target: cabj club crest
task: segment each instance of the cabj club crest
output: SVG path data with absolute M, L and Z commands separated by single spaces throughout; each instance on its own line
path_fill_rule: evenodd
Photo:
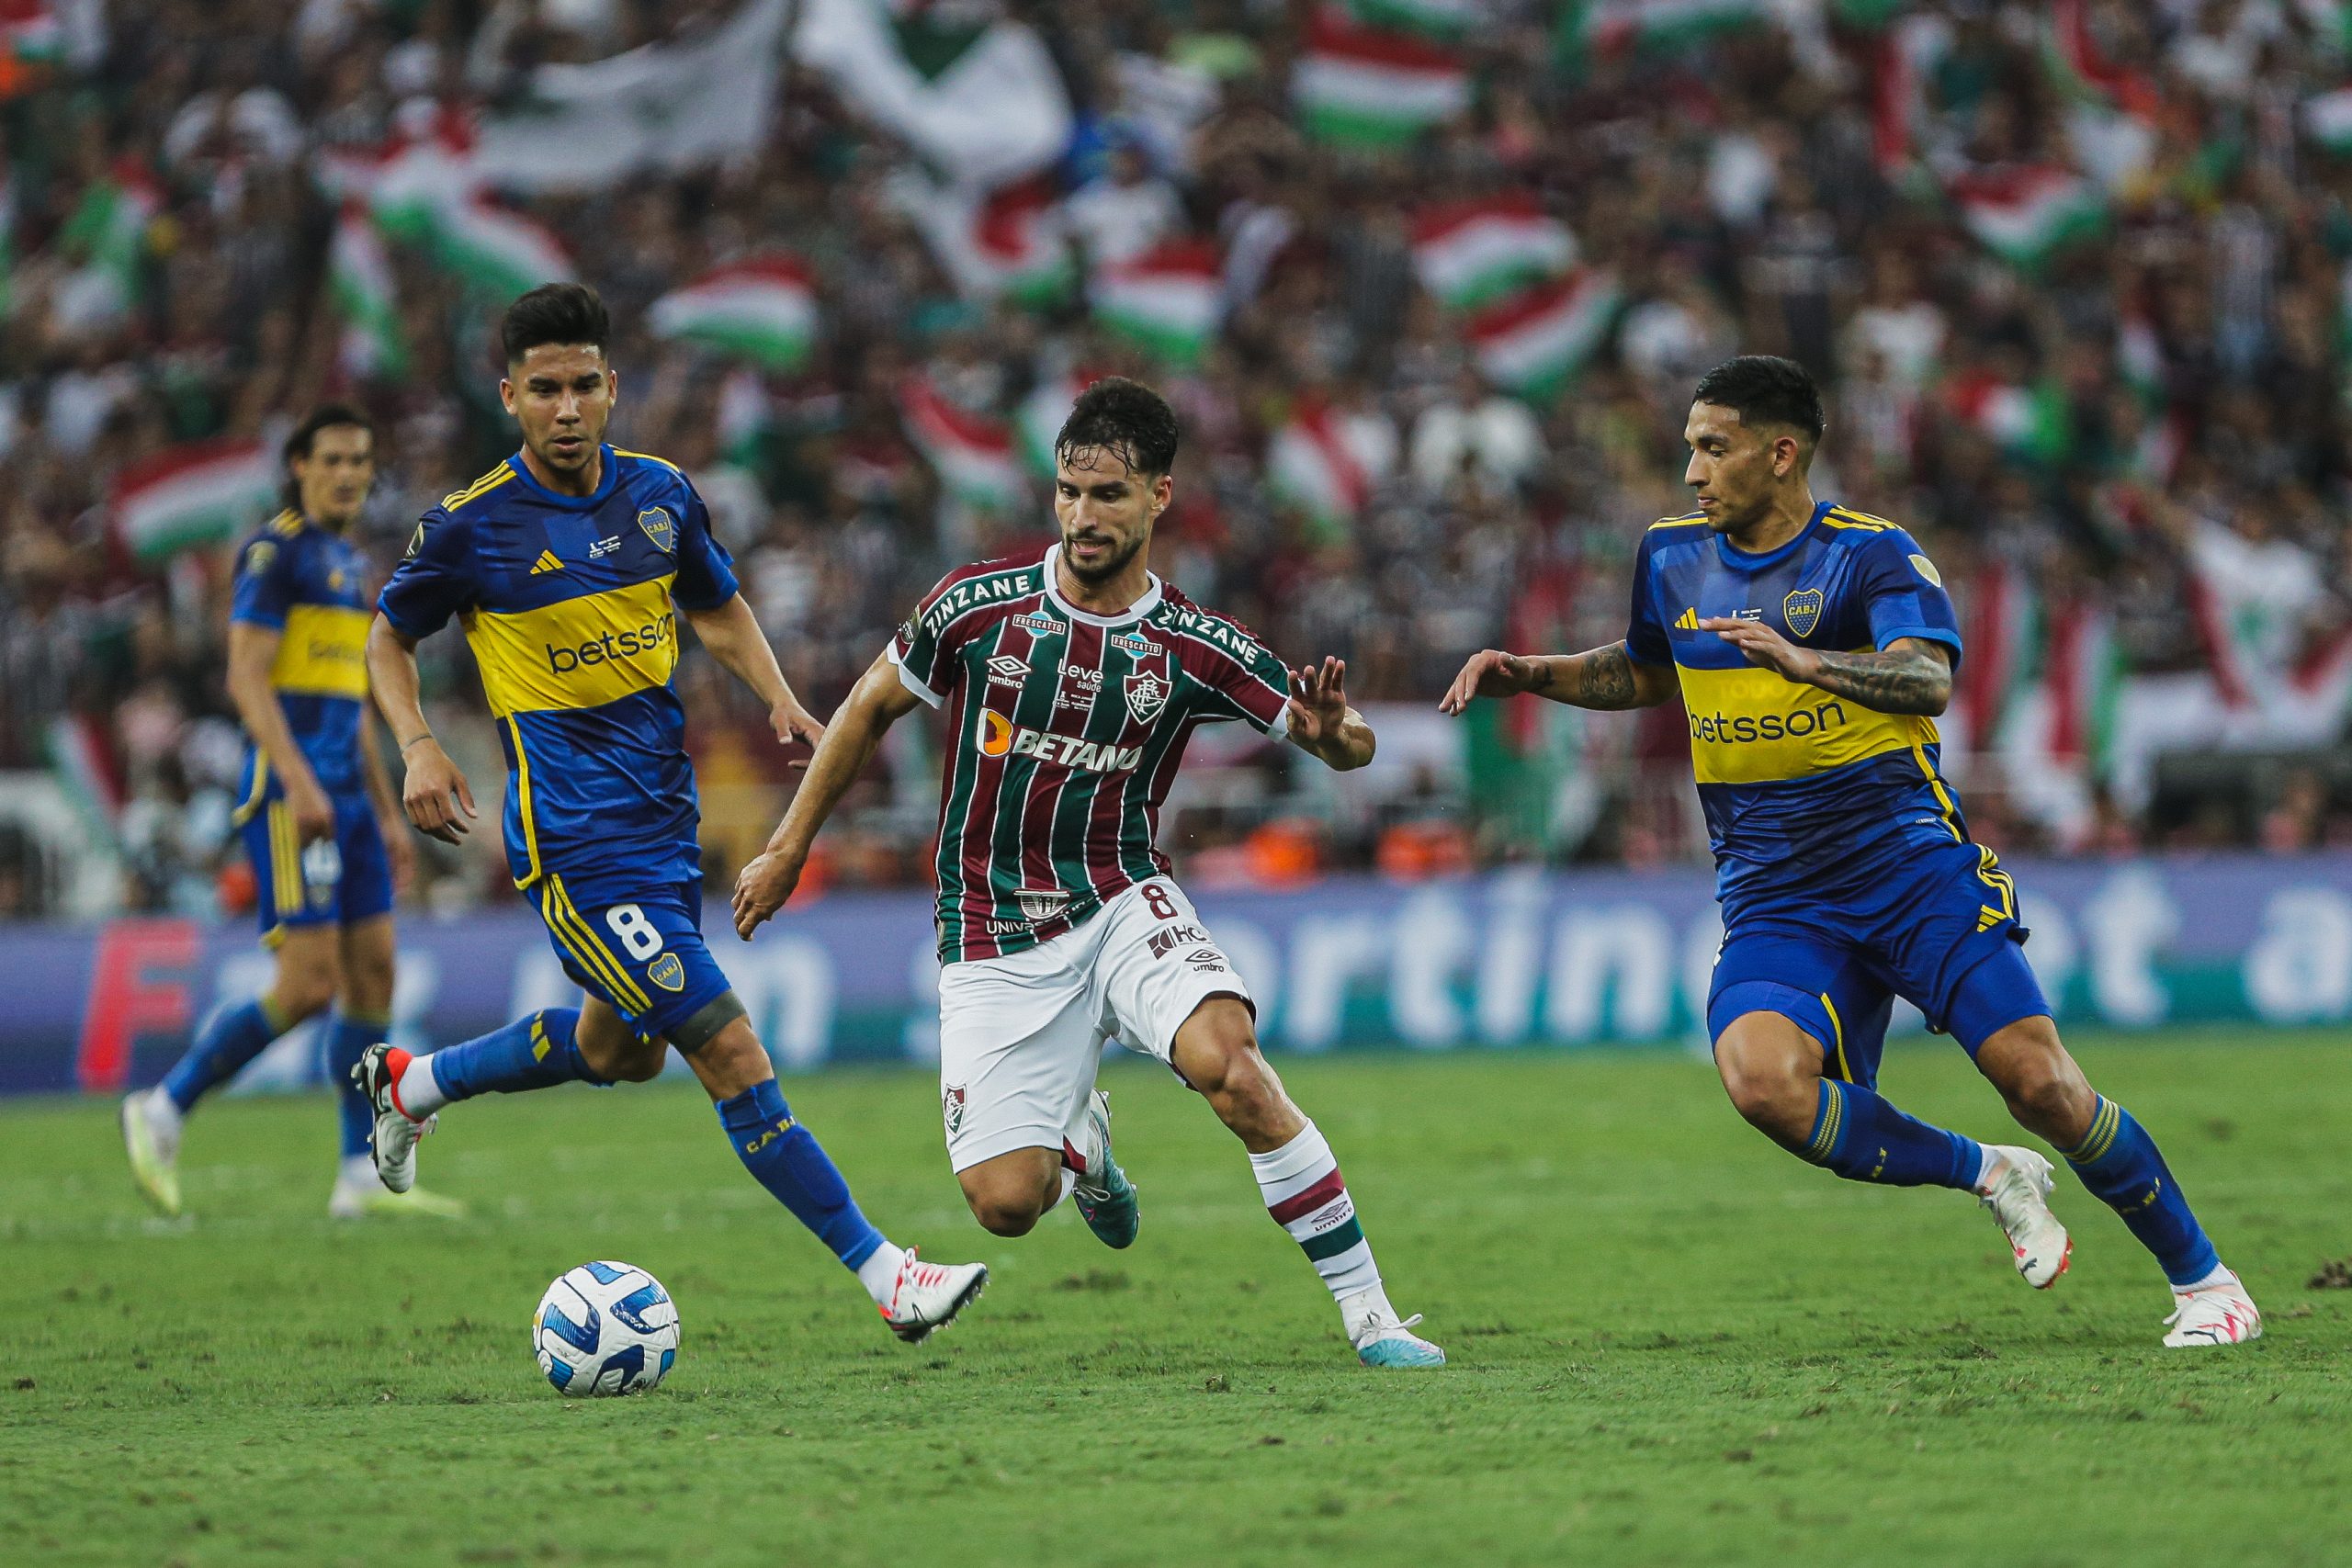
M 675 553 L 675 526 L 673 518 L 666 508 L 657 506 L 640 511 L 637 515 L 637 524 L 653 544 L 665 554 Z
M 1823 590 L 1814 588 L 1792 592 L 1784 598 L 1783 606 L 1784 618 L 1792 635 L 1800 638 L 1808 637 L 1818 624 L 1824 606 Z

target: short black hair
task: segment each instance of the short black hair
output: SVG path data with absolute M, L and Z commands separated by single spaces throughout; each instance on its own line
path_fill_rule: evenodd
M 1701 378 L 1691 401 L 1732 409 L 1740 414 L 1743 424 L 1776 423 L 1794 427 L 1809 443 L 1818 443 L 1826 426 L 1820 391 L 1810 372 L 1799 363 L 1782 356 L 1740 355 L 1718 365 Z
M 372 442 L 376 433 L 374 423 L 366 414 L 351 405 L 334 400 L 314 406 L 288 434 L 281 447 L 281 468 L 286 470 L 283 488 L 287 505 L 300 507 L 300 492 L 289 468 L 294 460 L 308 458 L 311 454 L 317 434 L 329 428 L 352 427 L 368 432 Z
M 1113 377 L 1095 381 L 1082 391 L 1056 437 L 1053 452 L 1057 462 L 1076 453 L 1101 449 L 1117 454 L 1134 473 L 1157 475 L 1170 473 L 1180 445 L 1180 431 L 1173 410 L 1158 392 L 1130 378 Z
M 547 344 L 594 346 L 601 354 L 607 349 L 611 332 L 609 312 L 596 291 L 583 283 L 546 283 L 522 295 L 508 307 L 502 322 L 502 341 L 507 365 L 516 365 L 531 348 Z

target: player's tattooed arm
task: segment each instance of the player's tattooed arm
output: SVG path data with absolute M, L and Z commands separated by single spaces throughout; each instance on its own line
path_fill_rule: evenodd
M 1811 684 L 1879 712 L 1934 716 L 1944 713 L 1951 694 L 1952 673 L 1950 651 L 1942 644 L 1918 638 L 1899 638 L 1884 649 L 1834 653 L 1793 645 L 1778 631 L 1758 622 L 1712 616 L 1698 623 L 1702 630 L 1713 631 L 1738 647 L 1752 664 L 1775 670 L 1792 682 Z
M 1530 694 L 1584 708 L 1609 711 L 1653 706 L 1673 695 L 1679 683 L 1670 667 L 1639 663 L 1632 660 L 1623 641 L 1577 654 L 1550 656 L 1519 655 L 1488 649 L 1471 658 L 1440 705 L 1442 712 L 1459 715 L 1475 697 Z

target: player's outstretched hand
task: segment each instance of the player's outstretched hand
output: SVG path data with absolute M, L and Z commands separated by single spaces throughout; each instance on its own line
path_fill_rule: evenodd
M 1776 671 L 1791 682 L 1808 683 L 1819 668 L 1819 653 L 1789 642 L 1778 630 L 1758 621 L 1723 616 L 1708 616 L 1698 621 L 1699 630 L 1714 632 L 1739 649 L 1750 664 Z
M 780 744 L 795 753 L 786 760 L 787 770 L 805 770 L 825 733 L 825 726 L 806 710 L 795 698 L 787 694 L 772 708 L 769 715 L 771 725 Z
M 1310 745 L 1336 735 L 1347 717 L 1348 705 L 1344 688 L 1345 660 L 1328 656 L 1319 667 L 1312 664 L 1289 671 L 1291 691 L 1287 706 L 1288 730 L 1295 740 Z
M 732 893 L 733 924 L 739 938 L 746 941 L 789 899 L 800 878 L 804 862 L 798 857 L 780 855 L 774 852 L 764 852 L 742 867 Z
M 461 771 L 438 745 L 429 738 L 418 742 L 408 755 L 402 795 L 402 805 L 411 823 L 426 835 L 454 845 L 460 842 L 469 830 L 468 822 L 479 816 L 470 788 Z
M 1529 661 L 1505 651 L 1487 649 L 1471 657 L 1439 704 L 1442 713 L 1462 715 L 1475 697 L 1501 697 L 1527 692 L 1534 675 Z

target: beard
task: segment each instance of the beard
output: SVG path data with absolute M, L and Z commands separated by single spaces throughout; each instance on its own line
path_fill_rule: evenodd
M 1063 536 L 1062 565 L 1080 581 L 1091 585 L 1108 581 L 1125 570 L 1142 550 L 1148 536 L 1139 535 L 1126 543 L 1124 547 L 1116 547 L 1102 561 L 1090 566 L 1081 564 L 1070 554 L 1069 535 Z

